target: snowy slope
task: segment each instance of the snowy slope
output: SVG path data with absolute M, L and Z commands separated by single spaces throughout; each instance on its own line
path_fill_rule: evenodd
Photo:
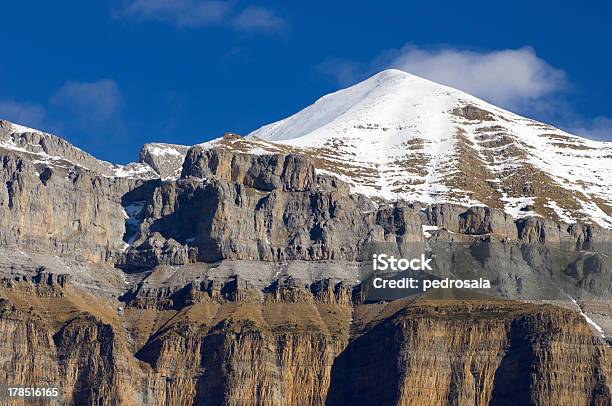
M 106 177 L 127 177 L 143 179 L 152 179 L 160 176 L 147 164 L 142 162 L 136 162 L 125 165 L 115 165 L 96 158 L 59 137 L 34 129 L 2 120 L 0 124 L 0 150 L 8 150 L 29 158 L 33 163 L 42 167 L 46 166 L 67 169 L 78 167 L 98 173 Z
M 179 177 L 183 161 L 189 147 L 181 145 L 161 143 L 150 143 L 143 146 L 140 152 L 139 161 L 123 165 L 117 165 L 98 159 L 61 138 L 48 133 L 3 120 L 0 120 L 0 151 L 7 150 L 29 158 L 35 165 L 61 168 L 68 170 L 76 166 L 99 174 L 106 177 L 120 177 L 144 179 L 175 179 Z
M 540 215 L 571 223 L 577 221 L 593 221 L 605 227 L 612 227 L 612 144 L 587 140 L 498 108 L 463 92 L 396 70 L 386 70 L 356 85 L 322 97 L 313 104 L 290 117 L 263 127 L 249 134 L 248 138 L 261 150 L 263 144 L 274 144 L 302 150 L 323 162 L 320 169 L 337 175 L 351 184 L 354 190 L 371 196 L 431 203 L 450 202 L 467 205 L 484 205 L 503 208 L 515 217 Z

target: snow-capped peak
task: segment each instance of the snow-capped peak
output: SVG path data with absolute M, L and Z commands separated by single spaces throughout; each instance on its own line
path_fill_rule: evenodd
M 567 222 L 590 221 L 612 228 L 612 143 L 591 141 L 564 132 L 555 128 L 501 109 L 466 93 L 395 69 L 381 72 L 355 85 L 324 96 L 311 105 L 287 118 L 253 131 L 246 138 L 261 148 L 263 143 L 286 147 L 316 157 L 320 170 L 338 176 L 351 184 L 356 192 L 392 200 L 401 199 L 426 203 L 449 202 L 467 205 L 484 205 L 503 208 L 515 217 L 539 215 Z
M 311 105 L 288 118 L 263 127 L 249 134 L 265 140 L 274 141 L 285 141 L 302 137 L 308 135 L 310 139 L 319 131 L 343 125 L 365 125 L 372 124 L 392 126 L 408 119 L 413 119 L 419 109 L 407 108 L 427 104 L 427 108 L 434 110 L 445 109 L 454 104 L 453 96 L 459 95 L 458 91 L 396 69 L 390 69 L 381 72 L 355 85 L 324 96 Z

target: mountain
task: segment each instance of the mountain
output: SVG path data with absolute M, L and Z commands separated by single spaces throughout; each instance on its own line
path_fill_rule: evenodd
M 0 383 L 61 388 L 62 403 L 70 405 L 266 405 L 477 404 L 610 405 L 612 401 L 612 231 L 595 209 L 584 213 L 584 221 L 568 224 L 541 208 L 547 195 L 560 206 L 571 185 L 555 181 L 561 171 L 547 173 L 530 161 L 541 158 L 527 144 L 524 127 L 536 132 L 536 137 L 583 148 L 547 147 L 584 153 L 589 162 L 609 147 L 567 135 L 518 117 L 455 91 L 394 70 L 322 99 L 298 115 L 244 137 L 232 134 L 193 147 L 156 143 L 143 145 L 138 162 L 120 166 L 99 160 L 57 136 L 0 120 Z M 418 258 L 432 263 L 431 273 L 408 273 L 428 281 L 487 279 L 491 286 L 475 289 L 375 290 L 373 276 L 395 278 L 402 274 L 372 273 L 372 253 Z M 577 197 L 602 209 L 608 180 L 605 176 L 574 183 L 590 189 Z M 514 218 L 507 212 L 512 198 L 531 202 Z M 504 187 L 503 193 L 483 199 L 486 190 Z M 519 182 L 530 167 L 531 183 Z M 499 168 L 486 159 L 506 159 Z M 489 186 L 481 177 L 498 176 Z M 606 167 L 604 158 L 592 167 Z M 593 169 L 578 166 L 573 173 Z
M 385 70 L 358 84 L 325 96 L 294 115 L 251 132 L 247 137 L 255 144 L 251 151 L 275 151 L 279 144 L 289 149 L 307 154 L 317 160 L 319 170 L 336 175 L 350 184 L 357 193 L 393 200 L 402 199 L 430 204 L 444 202 L 469 206 L 480 205 L 503 209 L 514 217 L 541 216 L 569 223 L 580 221 L 593 222 L 608 228 L 612 226 L 612 143 L 592 141 L 568 134 L 558 129 L 501 109 L 463 92 L 398 70 Z
M 231 134 L 200 145 L 206 148 L 213 147 L 254 154 L 295 153 L 313 158 L 318 172 L 333 175 L 348 183 L 354 191 L 375 199 L 402 200 L 424 204 L 448 203 L 466 206 L 483 206 L 502 209 L 516 219 L 537 216 L 565 223 L 593 223 L 605 228 L 612 228 L 612 143 L 585 139 L 499 108 L 466 93 L 401 71 L 392 69 L 383 71 L 358 84 L 324 96 L 311 105 L 291 116 L 253 131 L 244 138 Z M 178 179 L 188 146 L 155 143 L 143 145 L 138 162 L 123 166 L 100 161 L 73 147 L 77 154 L 55 149 L 47 153 L 44 146 L 53 143 L 23 141 L 23 134 L 36 133 L 42 138 L 59 139 L 54 136 L 13 124 L 13 141 L 0 141 L 0 147 L 21 148 L 24 142 L 34 154 L 58 154 L 52 161 L 59 163 L 58 157 L 101 171 L 107 176 Z

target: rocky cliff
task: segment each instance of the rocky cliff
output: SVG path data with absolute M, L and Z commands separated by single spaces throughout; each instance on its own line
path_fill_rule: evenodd
M 312 405 L 369 404 L 509 404 L 608 405 L 611 400 L 611 348 L 594 336 L 579 313 L 554 306 L 492 300 L 426 300 L 365 304 L 351 301 L 350 288 L 327 281 L 303 289 L 288 282 L 264 292 L 234 283 L 223 286 L 188 286 L 169 302 L 130 300 L 120 316 L 110 305 L 94 301 L 71 285 L 4 281 L 0 328 L 3 332 L 2 379 L 16 384 L 61 385 L 68 404 L 221 404 Z
M 61 387 L 65 404 L 132 405 L 205 405 L 476 404 L 607 405 L 611 402 L 612 362 L 608 337 L 612 336 L 612 278 L 608 230 L 593 224 L 565 224 L 539 217 L 515 218 L 496 208 L 374 200 L 353 192 L 346 183 L 321 171 L 317 159 L 292 153 L 254 155 L 227 147 L 238 139 L 228 135 L 226 145 L 185 147 L 150 143 L 141 153 L 141 163 L 123 168 L 99 161 L 60 139 L 2 122 L 0 138 L 0 313 L 0 383 Z M 423 251 L 434 257 L 440 276 L 459 275 L 465 268 L 495 282 L 488 296 L 458 291 L 373 300 L 364 289 L 373 249 L 407 255 Z

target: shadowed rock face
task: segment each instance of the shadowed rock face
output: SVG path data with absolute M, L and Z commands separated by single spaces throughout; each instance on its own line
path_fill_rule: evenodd
M 419 212 L 409 208 L 388 209 L 364 215 L 364 209 L 372 208 L 372 204 L 361 198 L 334 190 L 321 190 L 284 192 L 275 190 L 267 192 L 220 180 L 216 180 L 209 183 L 186 181 L 161 185 L 146 203 L 143 212 L 144 220 L 140 227 L 140 237 L 134 243 L 135 249 L 129 251 L 127 256 L 128 264 L 146 264 L 148 260 L 140 259 L 143 255 L 149 258 L 153 256 L 158 263 L 173 263 L 174 259 L 166 253 L 176 247 L 185 246 L 185 254 L 177 258 L 178 264 L 193 260 L 211 262 L 227 259 L 278 261 L 298 259 L 312 260 L 357 259 L 359 247 L 364 241 L 423 241 Z M 395 228 L 391 234 L 385 232 L 385 227 Z
M 180 179 L 167 181 L 115 177 L 71 163 L 49 166 L 15 150 L 0 150 L 0 327 L 0 381 L 21 384 L 56 384 L 64 388 L 66 404 L 184 405 L 197 404 L 335 405 L 346 404 L 510 404 L 609 405 L 612 376 L 610 346 L 591 329 L 576 307 L 610 330 L 612 276 L 607 259 L 597 254 L 579 260 L 560 258 L 544 244 L 560 242 L 585 251 L 611 240 L 609 232 L 591 225 L 562 225 L 539 217 L 516 221 L 498 209 L 446 205 L 423 206 L 402 202 L 379 204 L 352 192 L 343 181 L 316 172 L 313 160 L 295 154 L 258 156 L 195 146 L 187 151 Z M 456 258 L 446 254 L 449 242 L 462 242 L 475 252 L 481 243 L 491 243 L 480 267 L 498 281 L 503 297 L 528 299 L 551 281 L 552 268 L 562 262 L 560 277 L 577 285 L 586 296 L 575 303 L 539 304 L 484 298 L 435 300 L 425 297 L 370 303 L 361 295 L 359 267 L 373 243 L 408 253 L 413 244 L 427 244 L 448 272 L 452 272 Z M 158 154 L 144 158 L 157 172 L 175 170 L 175 162 L 164 169 Z
M 602 391 L 598 378 L 565 385 L 580 369 L 592 371 L 590 362 L 572 361 L 570 367 L 562 358 L 582 359 L 581 352 L 585 351 L 585 359 L 599 358 L 602 354 L 598 348 L 593 347 L 594 339 L 588 335 L 580 336 L 584 330 L 582 321 L 575 315 L 554 308 L 505 302 L 447 303 L 422 301 L 396 307 L 392 316 L 384 319 L 374 327 L 369 326 L 345 348 L 332 367 L 332 379 L 327 404 L 492 404 L 588 404 L 592 401 L 601 404 L 609 401 L 610 392 Z M 581 395 L 573 391 L 583 385 L 589 388 Z M 594 376 L 600 377 L 608 372 L 598 369 Z

